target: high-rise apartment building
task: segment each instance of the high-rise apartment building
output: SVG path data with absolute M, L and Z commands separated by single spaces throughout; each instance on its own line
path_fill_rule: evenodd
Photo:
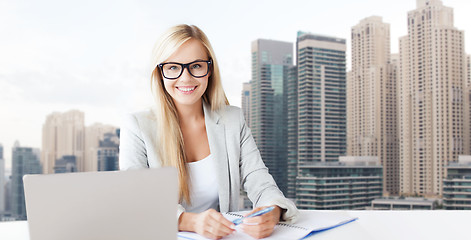
M 77 170 L 80 172 L 84 171 L 84 150 L 85 138 L 84 113 L 76 110 L 72 110 L 64 113 L 55 112 L 47 116 L 46 121 L 43 126 L 41 162 L 43 166 L 44 173 L 49 174 L 54 173 L 54 164 L 56 160 L 61 158 L 66 155 L 72 155 L 76 157 L 77 163 Z
M 105 138 L 105 134 L 108 133 L 115 134 L 117 128 L 113 126 L 99 123 L 96 123 L 92 125 L 85 127 L 85 152 L 84 167 L 84 171 L 98 171 L 98 150 L 100 146 L 100 141 L 103 141 Z
M 471 55 L 467 55 L 466 60 L 467 77 L 467 86 L 470 87 L 471 87 Z
M 286 143 L 287 135 L 287 97 L 286 90 L 288 69 L 293 65 L 293 43 L 270 40 L 259 39 L 252 42 L 252 75 L 250 95 L 250 108 L 249 125 L 262 157 L 270 172 L 281 190 L 286 194 L 286 177 L 287 147 Z
M 417 9 L 408 12 L 408 35 L 400 38 L 400 80 L 398 84 L 398 117 L 400 140 L 400 193 L 407 194 L 432 195 L 442 195 L 443 187 L 443 182 L 447 174 L 446 167 L 449 162 L 458 161 L 458 156 L 469 152 L 469 144 L 464 144 L 466 136 L 464 122 L 466 113 L 465 104 L 466 95 L 465 86 L 466 73 L 464 46 L 464 33 L 453 26 L 453 9 L 444 6 L 440 0 L 417 0 Z
M 345 155 L 346 150 L 346 58 L 345 54 L 346 48 L 345 39 L 336 38 L 299 32 L 297 40 L 298 96 L 298 117 L 297 121 L 298 127 L 298 165 L 301 165 L 314 162 L 322 162 L 337 161 L 339 156 Z
M 251 87 L 250 82 L 245 82 L 247 83 L 243 83 L 243 86 L 241 100 L 241 105 L 245 120 L 248 122 L 250 118 L 250 91 Z
M 397 56 L 393 61 L 390 52 L 390 25 L 382 22 L 382 17 L 373 16 L 364 19 L 351 29 L 352 53 L 352 69 L 347 79 L 347 156 L 377 156 L 383 165 L 384 191 L 396 195 L 399 191 L 399 148 L 397 135 L 396 100 Z
M 5 161 L 3 157 L 3 146 L 4 145 L 0 144 L 0 218 L 1 216 L 5 210 L 5 168 Z
M 23 181 L 23 176 L 27 174 L 42 174 L 42 169 L 40 164 L 39 153 L 39 149 L 35 149 L 27 147 L 21 147 L 17 141 L 12 150 L 12 190 L 11 211 L 12 217 L 18 220 L 26 220 L 26 211 L 24 190 Z
M 469 146 L 470 148 L 470 152 L 469 152 L 471 155 L 471 55 L 467 55 L 466 58 L 466 73 L 467 77 L 465 89 L 466 93 L 465 94 L 465 106 L 466 110 L 465 119 L 464 124 L 465 122 L 465 127 L 467 135 L 467 137 L 465 140 L 465 146 Z
M 346 48 L 345 39 L 324 36 L 298 32 L 297 43 L 297 116 L 296 123 L 290 123 L 289 126 L 297 125 L 297 166 L 298 170 L 296 182 L 296 200 L 299 204 L 312 200 L 310 195 L 299 195 L 300 191 L 310 191 L 305 188 L 316 187 L 308 184 L 301 186 L 301 183 L 309 182 L 315 172 L 308 169 L 319 162 L 337 162 L 339 156 L 344 156 L 346 152 L 346 57 Z

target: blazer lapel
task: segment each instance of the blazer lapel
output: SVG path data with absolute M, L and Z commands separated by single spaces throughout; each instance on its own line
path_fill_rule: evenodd
M 206 131 L 211 154 L 216 161 L 217 176 L 218 182 L 220 212 L 229 212 L 229 199 L 230 195 L 229 182 L 229 170 L 227 153 L 226 146 L 225 132 L 225 128 L 223 123 L 219 122 L 221 116 L 216 112 L 212 112 L 209 105 L 203 102 L 203 104 L 205 119 Z

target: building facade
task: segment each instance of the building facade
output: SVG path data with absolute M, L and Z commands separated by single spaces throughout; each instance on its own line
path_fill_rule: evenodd
M 297 94 L 298 98 L 298 119 L 297 123 L 298 127 L 298 165 L 308 164 L 316 162 L 321 162 L 338 161 L 338 156 L 344 156 L 346 152 L 346 58 L 345 54 L 346 48 L 345 39 L 336 38 L 300 32 L 298 32 L 297 45 L 298 90 Z
M 23 176 L 27 174 L 42 174 L 42 169 L 39 158 L 40 154 L 39 149 L 35 149 L 26 147 L 21 147 L 17 141 L 12 150 L 12 184 L 11 215 L 14 219 L 19 220 L 26 220 L 26 211 L 24 190 L 23 181 Z
M 396 104 L 396 93 L 397 59 L 392 62 L 390 51 L 390 25 L 382 22 L 381 17 L 374 16 L 363 19 L 351 29 L 352 53 L 352 69 L 347 78 L 347 156 L 378 156 L 383 166 L 383 174 L 385 178 L 383 190 L 387 193 L 398 194 L 399 190 L 399 149 L 397 133 Z
M 55 173 L 66 173 L 77 172 L 77 170 L 76 157 L 72 155 L 71 156 L 67 155 L 65 155 L 58 159 L 56 160 L 54 168 Z
M 241 97 L 241 105 L 245 120 L 248 122 L 250 118 L 250 95 L 251 87 L 250 82 L 245 82 L 247 83 L 243 83 L 243 87 Z
M 252 79 L 250 83 L 250 110 L 248 123 L 261 154 L 262 158 L 282 192 L 286 194 L 287 184 L 286 170 L 287 154 L 287 95 L 286 91 L 288 70 L 293 64 L 293 43 L 270 40 L 259 39 L 252 42 Z
M 303 209 L 365 209 L 371 206 L 373 200 L 382 196 L 382 167 L 377 157 L 340 157 L 338 162 L 318 162 L 300 166 L 297 187 L 297 200 L 296 204 L 298 208 Z
M 400 194 L 411 195 L 440 196 L 443 190 L 443 182 L 446 176 L 446 168 L 447 164 L 458 160 L 458 156 L 469 151 L 469 145 L 465 144 L 465 111 L 465 93 L 464 89 L 465 77 L 464 33 L 453 26 L 453 9 L 444 6 L 440 0 L 417 0 L 417 9 L 408 12 L 408 35 L 400 38 L 400 79 L 398 87 L 398 108 L 400 143 Z
M 449 210 L 471 210 L 471 156 L 469 155 L 464 156 L 459 156 L 459 162 L 450 162 L 447 167 L 447 176 L 444 181 L 443 198 L 443 205 L 444 209 Z
M 110 133 L 114 134 L 116 132 L 117 128 L 113 126 L 99 123 L 96 123 L 92 125 L 85 127 L 85 152 L 84 167 L 84 171 L 99 171 L 98 155 L 98 151 L 100 147 L 100 142 L 104 140 L 106 133 Z
M 374 210 L 435 210 L 439 203 L 438 199 L 433 199 L 415 198 L 411 197 L 403 198 L 396 197 L 392 198 L 382 198 L 373 200 L 371 204 L 371 209 Z
M 111 132 L 104 134 L 104 139 L 99 142 L 99 146 L 97 150 L 98 167 L 98 171 L 114 171 L 119 170 L 119 138 L 116 130 L 115 133 Z
M 61 158 L 66 155 L 70 156 L 72 155 L 76 157 L 77 170 L 80 172 L 84 171 L 85 143 L 85 136 L 84 113 L 76 110 L 72 110 L 64 113 L 53 113 L 47 116 L 46 121 L 43 125 L 42 142 L 41 161 L 43 168 L 43 172 L 46 174 L 54 173 L 54 165 L 56 160 Z
M 287 92 L 288 96 L 287 101 L 287 125 L 287 188 L 286 197 L 292 199 L 296 199 L 296 180 L 298 173 L 298 161 L 297 157 L 298 151 L 298 88 L 297 66 L 291 66 L 288 71 L 288 81 Z
M 465 140 L 465 146 L 470 146 L 469 153 L 470 155 L 471 153 L 471 55 L 467 55 L 466 58 L 466 81 L 465 92 L 466 90 L 465 96 L 466 94 L 465 101 L 465 109 L 467 110 L 465 116 L 465 122 L 464 120 L 465 126 L 465 130 L 468 137 Z

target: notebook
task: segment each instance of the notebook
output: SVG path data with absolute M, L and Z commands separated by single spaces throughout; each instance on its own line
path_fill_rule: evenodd
M 263 239 L 278 239 L 282 240 L 291 239 L 303 239 L 318 233 L 342 226 L 358 219 L 358 218 L 349 216 L 348 214 L 334 214 L 327 212 L 312 211 L 308 212 L 302 211 L 296 223 L 294 224 L 278 223 L 275 227 L 273 233 L 268 237 Z M 225 239 L 249 239 L 253 240 L 252 237 L 242 232 L 237 225 L 236 232 L 223 238 Z M 191 240 L 207 239 L 195 233 L 185 232 L 179 232 L 178 239 Z M 222 213 L 228 220 L 232 221 L 243 216 L 249 212 L 246 211 L 242 212 L 238 212 Z
M 100 240 L 107 239 L 120 240 L 141 239 L 177 239 L 177 223 L 176 216 L 178 199 L 177 174 L 175 168 L 161 168 L 108 172 L 94 172 L 42 175 L 25 175 L 24 180 L 25 198 L 30 237 L 31 240 Z

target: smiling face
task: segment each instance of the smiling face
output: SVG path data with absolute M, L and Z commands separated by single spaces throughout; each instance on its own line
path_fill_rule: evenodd
M 177 108 L 182 107 L 201 107 L 202 96 L 206 90 L 208 83 L 208 79 L 211 73 L 203 77 L 199 78 L 194 77 L 189 73 L 186 67 L 179 78 L 172 80 L 167 79 L 162 76 L 165 89 L 173 99 Z M 199 40 L 190 39 L 178 48 L 164 63 L 173 62 L 187 64 L 199 60 L 207 61 L 209 58 L 205 48 Z

